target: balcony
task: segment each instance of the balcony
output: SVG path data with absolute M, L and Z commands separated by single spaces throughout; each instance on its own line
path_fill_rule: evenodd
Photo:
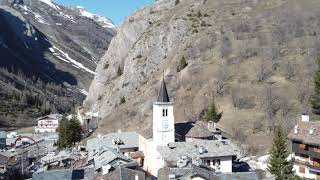
M 308 167 L 313 171 L 315 171 L 320 172 L 320 165 L 319 163 L 315 161 L 305 160 L 301 160 L 295 159 L 295 164 L 298 164 L 303 165 Z
M 310 147 L 310 152 L 311 150 L 310 155 L 313 159 L 314 158 L 320 159 L 320 149 L 315 147 L 311 148 Z
M 298 154 L 303 154 L 308 156 L 310 155 L 309 148 L 308 146 L 304 144 L 294 143 L 293 142 L 292 147 L 293 152 L 297 153 Z

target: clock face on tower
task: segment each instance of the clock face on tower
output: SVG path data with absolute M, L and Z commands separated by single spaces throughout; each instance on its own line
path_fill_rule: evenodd
M 163 121 L 162 126 L 164 130 L 168 130 L 169 129 L 169 125 L 168 121 Z

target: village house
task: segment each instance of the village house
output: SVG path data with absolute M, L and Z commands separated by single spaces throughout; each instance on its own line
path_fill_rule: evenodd
M 320 122 L 313 122 L 309 121 L 309 115 L 302 115 L 301 121 L 299 121 L 295 127 L 291 130 L 287 138 L 292 141 L 292 150 L 294 154 L 294 170 L 297 175 L 301 177 L 306 178 L 320 180 Z
M 113 171 L 107 174 L 100 176 L 95 177 L 96 180 L 145 180 L 146 178 L 146 174 L 143 169 L 140 168 L 138 163 L 134 162 L 130 162 L 130 163 L 120 165 Z
M 216 139 L 215 134 L 209 130 L 208 125 L 202 121 L 196 121 L 193 126 L 190 130 L 185 136 L 185 138 L 187 142 L 191 142 L 191 141 L 199 139 L 206 140 L 212 140 Z
M 153 122 L 152 135 L 146 137 L 134 132 L 124 132 L 112 133 L 87 140 L 88 160 L 89 164 L 93 164 L 96 171 L 104 177 L 114 177 L 124 164 L 132 163 L 136 161 L 140 167 L 146 171 L 148 176 L 154 177 L 158 177 L 158 172 L 161 177 L 165 177 L 170 179 L 168 175 L 174 176 L 171 171 L 177 172 L 177 176 L 185 177 L 188 179 L 197 179 L 198 176 L 192 173 L 198 173 L 199 177 L 204 177 L 201 179 L 211 179 L 211 177 L 217 177 L 223 174 L 233 175 L 232 162 L 240 152 L 236 146 L 229 140 L 222 138 L 221 130 L 216 127 L 214 123 L 207 123 L 200 121 L 192 123 L 187 122 L 184 124 L 179 123 L 180 128 L 177 128 L 174 119 L 174 103 L 170 101 L 165 83 L 163 79 L 160 89 L 157 101 L 153 103 Z M 241 174 L 236 173 L 235 178 L 246 179 L 249 173 Z M 167 171 L 158 171 L 163 168 L 167 168 Z
M 78 119 L 80 123 L 83 128 L 85 134 L 91 133 L 93 130 L 97 128 L 98 122 L 98 117 L 99 113 L 87 112 L 85 112 L 84 108 L 81 106 L 76 109 L 76 114 Z
M 205 165 L 212 168 L 217 172 L 229 173 L 232 172 L 232 161 L 235 156 L 239 153 L 235 151 L 234 147 L 226 142 L 207 140 L 194 140 L 191 142 L 178 142 L 170 143 L 166 146 L 162 146 L 158 147 L 158 151 L 159 151 L 164 162 L 164 166 L 178 166 L 176 164 L 181 157 L 190 158 L 194 164 Z
M 48 116 L 41 117 L 37 119 L 38 124 L 35 128 L 35 133 L 55 133 L 57 130 L 59 123 L 59 122 L 62 118 L 62 115 L 58 114 L 52 114 L 50 115 L 46 115 Z

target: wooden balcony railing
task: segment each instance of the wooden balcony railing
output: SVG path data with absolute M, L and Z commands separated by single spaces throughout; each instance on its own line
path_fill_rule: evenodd
M 313 151 L 317 153 L 320 153 L 320 149 L 318 148 L 313 148 Z
M 305 165 L 306 166 L 310 167 L 310 168 L 315 170 L 320 171 L 320 164 L 316 161 L 311 161 L 307 160 L 307 161 L 295 159 L 294 163 L 295 162 L 297 164 Z

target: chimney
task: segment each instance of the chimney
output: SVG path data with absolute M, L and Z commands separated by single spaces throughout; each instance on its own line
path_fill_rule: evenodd
M 297 134 L 299 133 L 299 130 L 298 125 L 295 125 L 294 129 L 294 133 Z
M 301 118 L 302 122 L 309 122 L 309 115 L 305 114 L 302 114 Z
M 309 130 L 309 135 L 313 135 L 316 129 L 314 128 Z

